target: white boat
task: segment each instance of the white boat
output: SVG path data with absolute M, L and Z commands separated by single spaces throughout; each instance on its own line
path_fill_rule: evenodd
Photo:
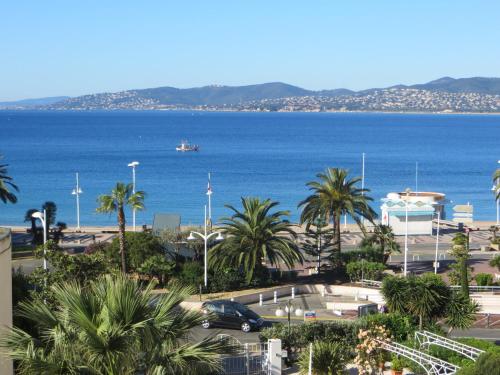
M 185 152 L 193 151 L 195 152 L 199 151 L 199 146 L 197 145 L 190 145 L 188 141 L 184 140 L 176 147 L 176 151 Z

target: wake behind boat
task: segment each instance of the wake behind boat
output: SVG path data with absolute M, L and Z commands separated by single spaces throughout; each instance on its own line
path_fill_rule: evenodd
M 199 146 L 197 145 L 193 145 L 189 144 L 189 142 L 185 140 L 184 140 L 176 147 L 176 151 L 184 152 L 188 152 L 192 151 L 196 152 L 199 151 Z

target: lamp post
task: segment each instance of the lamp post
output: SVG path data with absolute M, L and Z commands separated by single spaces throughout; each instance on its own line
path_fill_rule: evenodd
M 80 174 L 76 173 L 76 186 L 73 190 L 71 195 L 75 195 L 76 199 L 77 220 L 77 231 L 80 231 L 80 210 L 79 195 L 83 193 L 83 192 L 80 187 L 79 182 L 79 175 Z
M 44 210 L 43 213 L 38 211 L 33 213 L 32 216 L 33 218 L 38 219 L 41 221 L 43 229 L 43 240 L 44 248 L 43 252 L 44 256 L 43 261 L 43 269 L 47 271 L 47 261 L 45 256 L 46 254 L 46 250 L 45 246 L 47 241 L 46 214 L 46 210 Z
M 207 207 L 205 204 L 204 209 L 204 233 L 200 233 L 195 231 L 191 231 L 189 236 L 188 236 L 187 240 L 195 240 L 197 236 L 204 241 L 204 285 L 206 289 L 208 283 L 207 268 L 207 256 L 208 240 L 213 236 L 217 235 L 216 240 L 219 241 L 224 239 L 221 232 L 217 231 L 216 232 L 208 233 L 207 222 Z
M 403 272 L 405 278 L 407 275 L 407 266 L 408 246 L 408 213 L 409 195 L 411 190 L 408 188 L 404 191 L 406 192 L 405 211 L 405 236 L 404 247 L 405 245 L 404 254 L 404 268 Z
M 211 186 L 211 175 L 212 174 L 208 173 L 208 181 L 207 192 L 206 194 L 208 198 L 208 218 L 210 225 L 210 229 L 212 226 L 212 218 L 211 201 L 211 197 L 213 193 Z
M 134 161 L 128 164 L 129 165 L 127 166 L 132 168 L 132 178 L 133 190 L 133 194 L 135 194 L 136 184 L 136 173 L 135 169 L 139 164 L 139 162 L 138 161 Z M 136 229 L 136 211 L 134 207 L 133 209 L 132 216 L 133 226 L 133 230 L 135 233 Z
M 440 216 L 441 212 L 439 208 L 438 207 L 437 214 L 437 223 L 436 238 L 435 253 L 434 272 L 436 274 L 437 274 L 438 266 L 438 259 L 439 241 L 440 221 Z

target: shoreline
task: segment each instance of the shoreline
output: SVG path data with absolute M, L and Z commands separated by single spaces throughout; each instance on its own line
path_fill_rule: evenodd
M 87 113 L 98 112 L 104 112 L 108 113 L 119 112 L 196 112 L 219 113 L 253 113 L 274 114 L 281 113 L 320 114 L 386 114 L 415 115 L 447 115 L 494 116 L 500 116 L 500 112 L 454 112 L 442 111 L 438 112 L 428 111 L 380 111 L 358 110 L 319 111 L 270 111 L 248 110 L 224 109 L 205 109 L 189 108 L 167 109 L 157 108 L 159 109 L 95 109 L 51 109 L 29 108 L 22 109 L 18 108 L 0 108 L 0 112 L 41 112 L 64 113 L 74 112 L 78 113 L 89 112 Z

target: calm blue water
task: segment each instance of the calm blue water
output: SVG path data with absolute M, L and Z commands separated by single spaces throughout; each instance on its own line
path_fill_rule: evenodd
M 75 113 L 61 112 L 0 112 L 0 153 L 5 155 L 4 161 L 10 164 L 9 171 L 21 189 L 17 205 L 0 205 L 0 224 L 22 224 L 25 211 L 30 208 L 39 208 L 45 200 L 54 200 L 58 206 L 58 220 L 76 224 L 75 201 L 71 193 L 75 180 L 75 172 L 79 172 L 83 194 L 81 198 L 81 225 L 112 225 L 116 218 L 95 213 L 97 195 L 110 191 L 116 181 L 131 181 L 131 171 L 126 164 L 135 159 L 141 163 L 137 171 L 137 188 L 147 191 L 146 211 L 137 214 L 137 224 L 151 223 L 154 212 L 176 212 L 181 214 L 183 224 L 202 222 L 208 171 L 212 173 L 214 219 L 229 213 L 222 205 L 228 203 L 239 206 L 240 196 L 260 196 L 281 202 L 282 208 L 292 210 L 292 221 L 298 218 L 296 204 L 308 194 L 304 184 L 328 166 L 349 168 L 353 175 L 361 175 L 361 153 L 366 152 L 366 186 L 371 189 L 378 210 L 380 198 L 388 192 L 415 186 L 415 162 L 419 163 L 418 189 L 443 192 L 455 203 L 469 202 L 475 206 L 475 218 L 479 220 L 495 220 L 495 205 L 491 190 L 491 176 L 500 158 L 500 116 L 370 114 L 275 113 L 107 112 Z M 175 145 L 184 138 L 201 146 L 200 153 L 177 153 Z

